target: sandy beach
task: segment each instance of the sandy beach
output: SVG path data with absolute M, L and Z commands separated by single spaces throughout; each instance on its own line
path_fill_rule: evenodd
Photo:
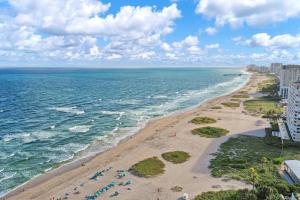
M 141 130 L 135 135 L 120 143 L 118 146 L 100 154 L 91 159 L 69 164 L 35 178 L 2 198 L 12 200 L 24 200 L 35 199 L 43 200 L 64 198 L 73 200 L 82 199 L 86 196 L 93 193 L 113 181 L 121 182 L 115 178 L 116 170 L 122 169 L 127 170 L 134 164 L 146 158 L 156 156 L 165 162 L 165 173 L 161 175 L 151 178 L 143 178 L 137 177 L 129 173 L 121 181 L 133 180 L 130 186 L 117 186 L 102 195 L 99 199 L 145 200 L 166 200 L 177 199 L 184 193 L 188 193 L 191 198 L 206 191 L 246 188 L 250 186 L 238 181 L 222 181 L 222 179 L 212 177 L 208 168 L 210 158 L 212 153 L 216 152 L 220 144 L 227 140 L 228 138 L 238 134 L 244 134 L 260 136 L 264 134 L 265 127 L 269 126 L 267 121 L 259 117 L 248 115 L 243 108 L 242 102 L 240 108 L 232 108 L 222 107 L 222 109 L 211 109 L 212 106 L 218 106 L 223 102 L 229 101 L 231 96 L 242 91 L 246 91 L 251 95 L 256 95 L 256 85 L 267 78 L 263 76 L 252 75 L 248 83 L 242 88 L 230 94 L 209 100 L 198 107 L 189 110 L 151 121 Z M 219 138 L 206 138 L 191 134 L 191 130 L 202 126 L 189 123 L 195 116 L 205 116 L 214 118 L 219 120 L 213 126 L 224 128 L 230 131 L 229 135 Z M 181 164 L 174 164 L 164 161 L 160 154 L 173 150 L 180 150 L 188 152 L 192 157 L 186 162 Z M 90 179 L 96 172 L 111 167 L 113 168 L 96 181 Z M 175 186 L 179 186 L 183 188 L 182 192 L 175 192 L 170 189 Z M 113 197 L 109 196 L 116 190 L 120 191 L 120 195 Z

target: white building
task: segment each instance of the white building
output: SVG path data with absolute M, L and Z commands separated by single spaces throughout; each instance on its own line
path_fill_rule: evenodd
M 289 131 L 292 137 L 292 140 L 296 141 L 300 141 L 300 82 L 295 82 L 290 84 L 289 91 L 287 109 L 287 123 Z
M 280 76 L 280 72 L 282 67 L 282 63 L 272 63 L 270 67 L 270 72 L 274 74 L 279 77 Z
M 284 162 L 284 169 L 286 172 L 290 177 L 293 181 L 295 183 L 299 183 L 300 181 L 300 161 L 298 160 L 287 160 L 285 161 Z
M 283 65 L 280 71 L 280 89 L 279 93 L 282 98 L 287 98 L 288 96 L 288 88 L 290 83 L 294 82 L 299 80 L 300 76 L 300 65 Z

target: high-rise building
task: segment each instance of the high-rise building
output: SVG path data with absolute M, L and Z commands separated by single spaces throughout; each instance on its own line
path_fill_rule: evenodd
M 295 83 L 290 83 L 288 95 L 287 114 L 287 123 L 289 131 L 293 140 L 296 141 L 300 141 L 300 82 L 293 82 Z
M 289 85 L 290 83 L 298 81 L 300 77 L 300 65 L 284 65 L 281 67 L 280 74 L 280 78 L 279 76 L 280 82 L 280 89 L 279 93 L 282 98 L 286 98 L 288 97 L 288 93 Z
M 280 72 L 282 67 L 282 63 L 272 63 L 270 67 L 270 72 L 274 74 L 279 77 L 280 76 Z

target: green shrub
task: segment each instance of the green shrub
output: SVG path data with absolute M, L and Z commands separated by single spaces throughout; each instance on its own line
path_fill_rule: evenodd
M 233 190 L 219 191 L 215 191 L 205 192 L 195 197 L 194 200 L 257 200 L 257 198 L 255 192 L 247 189 L 243 189 L 245 190 Z
M 221 109 L 223 107 L 219 106 L 215 106 L 211 107 L 211 109 Z
M 240 106 L 240 104 L 239 103 L 231 102 L 225 102 L 220 104 L 224 105 L 225 107 L 236 108 Z
M 162 154 L 162 157 L 167 161 L 171 162 L 175 164 L 182 163 L 186 161 L 190 158 L 190 155 L 187 153 L 183 151 L 174 151 L 172 152 L 167 152 Z
M 232 98 L 249 98 L 249 95 L 242 94 L 238 94 L 236 95 L 232 95 Z
M 197 129 L 192 130 L 192 134 L 197 135 L 198 135 L 209 138 L 215 138 L 223 136 L 229 133 L 229 131 L 228 130 L 216 127 L 212 127 L 208 126 L 208 127 L 197 128 Z
M 133 165 L 130 169 L 130 171 L 134 174 L 138 176 L 145 177 L 150 177 L 158 175 L 164 173 L 164 168 L 165 166 L 163 162 L 156 157 L 152 157 L 141 161 Z
M 192 120 L 191 121 L 192 123 L 197 124 L 207 124 L 216 123 L 217 121 L 215 119 L 207 117 L 197 117 Z

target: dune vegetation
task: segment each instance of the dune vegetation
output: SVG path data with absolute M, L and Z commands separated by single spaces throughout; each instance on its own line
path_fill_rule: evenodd
M 240 106 L 240 103 L 232 102 L 224 102 L 220 104 L 224 105 L 226 107 L 232 108 L 236 108 Z
M 130 169 L 131 172 L 135 175 L 142 177 L 151 177 L 164 173 L 164 169 L 165 165 L 161 160 L 156 157 L 152 157 L 141 161 L 133 165 Z
M 206 127 L 197 128 L 193 130 L 192 129 L 192 134 L 197 135 L 204 137 L 211 138 L 215 138 L 223 136 L 229 133 L 229 131 L 225 129 L 216 127 L 212 127 L 208 126 Z
M 173 163 L 176 164 L 182 163 L 187 161 L 190 157 L 190 156 L 187 152 L 181 151 L 173 151 L 171 152 L 167 152 L 162 154 L 162 156 L 165 160 Z
M 208 124 L 215 123 L 218 121 L 212 118 L 206 117 L 197 117 L 192 120 L 190 121 L 195 124 L 201 124 L 199 125 L 204 124 Z

